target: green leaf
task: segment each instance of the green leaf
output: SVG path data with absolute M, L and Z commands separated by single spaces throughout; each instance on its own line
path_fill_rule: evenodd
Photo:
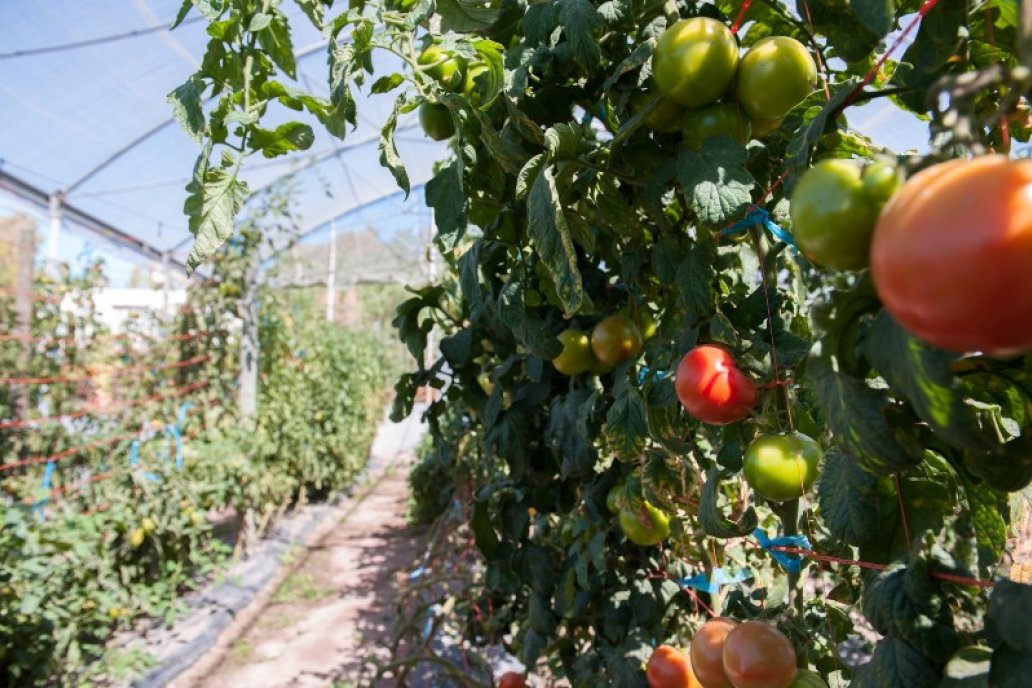
M 553 162 L 560 160 L 574 159 L 583 140 L 583 131 L 577 123 L 560 123 L 548 129 L 545 133 L 545 145 L 548 152 L 548 161 Z
M 811 154 L 821 137 L 830 129 L 834 128 L 837 119 L 846 101 L 851 97 L 858 86 L 860 80 L 850 79 L 833 87 L 830 99 L 825 102 L 823 95 L 814 94 L 795 109 L 788 119 L 802 111 L 802 126 L 795 130 L 788 144 L 786 155 L 789 159 L 787 165 L 793 176 L 798 176 L 804 169 L 809 167 Z M 821 103 L 820 109 L 809 107 L 814 102 Z
M 604 23 L 593 3 L 588 0 L 565 0 L 560 3 L 559 20 L 563 28 L 564 33 L 572 48 L 574 61 L 586 71 L 593 72 L 601 59 L 601 52 L 597 35 Z
M 370 92 L 376 94 L 386 93 L 398 87 L 404 82 L 405 78 L 403 74 L 399 73 L 395 73 L 382 77 L 372 84 L 370 88 Z
M 836 447 L 832 447 L 825 453 L 818 486 L 820 514 L 832 535 L 846 543 L 859 546 L 878 536 L 878 504 L 877 479 L 857 466 L 852 459 Z
M 649 40 L 638 45 L 633 52 L 621 61 L 612 71 L 604 83 L 602 89 L 606 91 L 610 90 L 623 75 L 644 66 L 652 56 L 654 48 L 654 44 Z
M 518 341 L 525 346 L 535 355 L 544 360 L 550 360 L 562 352 L 562 346 L 557 338 L 551 334 L 542 321 L 536 310 L 527 308 L 525 298 L 526 284 L 522 271 L 516 270 L 502 287 L 498 297 L 498 306 L 499 316 L 503 323 L 510 328 Z
M 742 537 L 751 534 L 756 528 L 758 524 L 758 518 L 754 508 L 750 506 L 746 509 L 737 522 L 733 521 L 720 512 L 718 503 L 720 483 L 724 476 L 718 469 L 710 469 L 700 494 L 698 517 L 701 526 L 707 535 L 723 539 Z
M 188 217 L 190 230 L 195 240 L 187 259 L 187 269 L 192 272 L 223 244 L 233 232 L 235 219 L 248 193 L 247 183 L 237 179 L 235 172 L 222 168 L 212 168 L 208 166 L 207 156 L 210 152 L 210 146 L 200 155 L 194 169 L 193 178 L 186 188 L 188 196 L 184 204 L 184 212 Z
M 180 125 L 195 141 L 200 142 L 205 132 L 205 119 L 201 101 L 201 95 L 203 88 L 203 83 L 195 76 L 191 76 L 188 80 L 168 94 L 167 99 L 173 110 L 173 116 Z
M 466 306 L 468 315 L 472 318 L 476 317 L 483 305 L 484 299 L 479 270 L 481 244 L 479 240 L 474 242 L 458 261 L 461 293 Z
M 674 281 L 678 288 L 678 296 L 690 315 L 689 321 L 694 322 L 709 315 L 714 312 L 714 292 L 713 283 L 715 279 L 716 250 L 714 244 L 704 239 L 696 242 L 683 261 L 678 266 Z
M 864 59 L 877 47 L 882 37 L 889 31 L 894 15 L 891 0 L 849 0 L 848 7 L 840 0 L 807 0 L 813 27 L 819 33 L 825 35 L 839 57 L 848 62 L 855 62 Z M 884 31 L 877 32 L 869 26 L 868 22 L 879 28 L 884 27 Z M 865 18 L 861 19 L 857 12 L 858 7 Z
M 395 106 L 384 125 L 382 129 L 379 143 L 380 161 L 382 165 L 388 168 L 394 177 L 398 185 L 405 193 L 406 200 L 410 192 L 410 181 L 406 169 L 397 149 L 394 138 L 400 101 L 396 101 Z
M 436 0 L 436 11 L 441 19 L 441 33 L 453 32 L 458 33 L 470 33 L 480 31 L 492 25 L 498 16 L 498 9 L 487 5 L 479 0 Z
M 1029 677 L 1032 673 L 1032 652 L 1016 650 L 1010 647 L 1001 647 L 994 651 L 991 663 L 989 682 L 990 688 L 1025 688 L 1028 684 Z
M 618 455 L 630 458 L 637 456 L 643 450 L 648 431 L 644 403 L 638 390 L 628 382 L 627 376 L 619 378 L 614 390 L 614 401 L 606 416 L 605 432 L 610 446 Z
M 173 30 L 179 26 L 185 20 L 193 6 L 193 0 L 183 0 L 179 10 L 172 24 L 169 28 L 169 30 Z
M 256 126 L 251 129 L 251 133 L 248 139 L 248 146 L 255 151 L 261 151 L 264 158 L 273 158 L 293 151 L 309 149 L 314 141 L 314 133 L 311 127 L 307 124 L 299 122 L 288 122 L 279 126 L 274 130 L 268 130 Z
M 495 557 L 499 544 L 498 537 L 491 524 L 489 512 L 489 505 L 487 501 L 478 499 L 473 501 L 473 507 L 470 525 L 478 548 L 488 562 Z
M 963 484 L 974 528 L 978 551 L 979 575 L 988 576 L 1002 554 L 1006 545 L 1007 529 L 1003 514 L 1007 504 L 1006 496 L 983 483 L 975 484 L 962 471 L 957 474 Z
M 251 18 L 247 30 L 253 33 L 256 33 L 263 30 L 271 24 L 273 18 L 271 14 L 256 12 Z
M 891 31 L 895 18 L 896 0 L 850 0 L 850 7 L 864 27 L 878 37 L 883 37 Z
M 463 328 L 457 332 L 441 339 L 440 348 L 442 354 L 453 368 L 458 368 L 468 363 L 472 355 L 473 331 L 467 328 Z
M 535 183 L 541 171 L 547 163 L 547 156 L 544 154 L 539 154 L 532 157 L 527 161 L 519 172 L 517 176 L 515 192 L 515 197 L 518 201 L 524 199 Z
M 996 584 L 991 595 L 986 620 L 986 636 L 991 646 L 997 648 L 1003 645 L 1025 653 L 1032 653 L 1032 586 L 1001 578 Z
M 677 176 L 687 201 L 701 222 L 711 227 L 724 225 L 743 215 L 751 200 L 751 193 L 755 186 L 754 179 L 745 168 L 746 150 L 729 136 L 723 135 L 707 139 L 700 150 L 686 148 L 679 154 L 677 162 Z
M 294 0 L 295 4 L 301 9 L 317 29 L 322 29 L 325 21 L 324 8 L 323 0 Z
M 462 180 L 462 170 L 457 160 L 453 159 L 443 168 L 425 185 L 425 201 L 427 206 L 433 208 L 438 241 L 445 252 L 451 251 L 466 232 L 468 224 L 467 199 Z
M 938 688 L 940 679 L 939 673 L 935 666 L 917 650 L 904 641 L 890 636 L 879 641 L 876 646 L 871 661 L 859 669 L 854 676 L 853 688 Z
M 570 317 L 589 304 L 590 300 L 584 291 L 582 280 L 577 264 L 577 253 L 563 209 L 555 178 L 550 167 L 546 167 L 538 177 L 531 188 L 527 201 L 528 221 L 528 231 L 554 283 L 566 317 Z
M 296 78 L 296 65 L 290 33 L 289 25 L 286 17 L 278 10 L 274 10 L 272 18 L 266 27 L 257 32 L 258 41 L 263 50 L 281 70 L 292 78 Z

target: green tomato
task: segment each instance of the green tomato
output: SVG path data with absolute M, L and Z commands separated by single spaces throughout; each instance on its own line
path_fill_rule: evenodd
M 642 501 L 632 506 L 621 508 L 618 515 L 618 521 L 621 529 L 629 541 L 640 546 L 649 546 L 658 544 L 668 537 L 670 532 L 669 517 L 647 501 Z
M 573 376 L 581 374 L 591 369 L 595 363 L 590 341 L 586 333 L 575 329 L 567 329 L 559 334 L 558 338 L 563 346 L 562 352 L 552 360 L 553 365 L 558 372 L 568 376 Z
M 685 109 L 671 100 L 660 97 L 658 104 L 646 117 L 644 121 L 645 126 L 651 130 L 663 133 L 675 133 L 681 130 Z M 631 98 L 629 104 L 632 111 L 636 113 L 642 111 L 648 104 L 654 96 L 647 92 L 637 92 Z
M 451 55 L 440 46 L 433 44 L 428 47 L 418 56 L 417 61 L 419 65 L 425 67 L 425 73 L 434 79 L 446 90 L 456 92 L 461 90 L 465 82 L 466 62 L 464 58 Z
M 385 7 L 392 10 L 406 12 L 411 10 L 415 5 L 417 0 L 387 0 Z
M 727 92 L 738 68 L 738 44 L 733 34 L 724 24 L 714 19 L 703 17 L 696 17 L 675 22 L 659 38 L 653 55 L 653 79 L 661 94 L 685 107 L 700 107 L 717 101 Z
M 477 82 L 477 78 L 489 71 L 488 66 L 482 62 L 476 62 L 468 66 L 465 76 L 462 92 L 466 95 L 470 102 L 475 107 L 480 107 L 484 101 L 484 85 Z
M 648 341 L 655 335 L 659 324 L 652 312 L 644 307 L 638 310 L 637 324 L 643 341 Z
M 694 149 L 701 148 L 703 143 L 707 138 L 723 135 L 728 135 L 743 144 L 747 143 L 752 135 L 752 127 L 750 119 L 733 104 L 715 104 L 700 108 L 688 110 L 683 121 L 683 138 L 686 145 Z
M 614 367 L 625 360 L 637 357 L 641 352 L 643 345 L 642 335 L 634 321 L 625 314 L 615 314 L 599 322 L 592 331 L 591 340 L 591 349 L 594 353 L 596 359 L 607 366 Z
M 751 121 L 752 129 L 752 136 L 758 139 L 762 138 L 775 131 L 780 127 L 783 122 L 783 118 L 775 119 L 754 119 Z
M 865 196 L 880 207 L 884 205 L 901 187 L 902 181 L 896 168 L 885 163 L 876 162 L 867 166 L 862 173 L 862 185 Z
M 455 125 L 448 107 L 442 104 L 425 103 L 419 109 L 419 121 L 424 131 L 429 138 L 438 141 L 446 140 L 455 134 Z
M 608 491 L 606 498 L 606 506 L 609 511 L 614 514 L 618 514 L 621 510 L 620 503 L 624 487 L 624 482 L 619 482 Z
M 481 372 L 477 377 L 478 384 L 484 393 L 490 395 L 494 389 L 494 384 L 491 380 L 487 372 Z
M 772 36 L 760 40 L 752 46 L 742 59 L 738 70 L 737 87 L 738 100 L 753 119 L 775 120 L 783 117 L 813 91 L 817 83 L 817 70 L 812 56 L 803 44 L 793 38 L 784 36 Z
M 880 207 L 864 193 L 860 165 L 856 161 L 841 159 L 830 159 L 819 162 L 803 174 L 796 185 L 791 198 L 790 215 L 792 222 L 792 232 L 799 250 L 812 262 L 823 267 L 841 270 L 854 270 L 866 267 L 869 262 L 870 246 Z
M 811 488 L 818 475 L 818 465 L 823 454 L 820 446 L 813 438 L 798 432 L 786 435 L 761 435 L 750 444 L 745 453 L 743 471 L 746 481 L 758 494 L 772 501 L 786 501 L 799 498 Z

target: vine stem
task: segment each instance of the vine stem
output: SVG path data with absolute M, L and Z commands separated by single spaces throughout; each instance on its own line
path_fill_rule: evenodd
M 800 503 L 799 498 L 782 503 L 780 513 L 784 534 L 788 536 L 798 535 L 799 531 L 798 527 Z M 803 611 L 803 593 L 800 583 L 800 574 L 796 572 L 788 572 L 790 598 L 793 605 L 801 615 Z

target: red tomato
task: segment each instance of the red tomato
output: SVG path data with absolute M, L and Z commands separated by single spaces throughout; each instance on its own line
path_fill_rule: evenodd
M 723 665 L 723 654 L 726 637 L 739 625 L 732 618 L 716 617 L 703 624 L 692 638 L 690 649 L 691 662 L 696 678 L 704 688 L 734 688 L 726 675 Z
M 681 651 L 669 645 L 661 645 L 654 650 L 647 664 L 646 677 L 650 688 L 702 688 L 694 674 L 689 657 Z
M 1010 160 L 1003 155 L 989 155 L 970 160 L 954 160 L 925 169 L 908 180 L 884 208 L 876 224 L 871 250 L 871 273 L 880 298 L 891 315 L 909 332 L 935 346 L 958 352 L 978 351 L 1003 355 L 1032 349 L 1032 289 L 1028 288 L 1032 258 L 1032 160 Z
M 722 347 L 711 345 L 701 345 L 688 352 L 680 362 L 675 375 L 675 387 L 680 401 L 689 414 L 705 423 L 720 425 L 739 421 L 747 417 L 756 403 L 757 393 L 756 387 L 750 378 L 738 369 L 732 356 Z
M 507 672 L 501 676 L 498 682 L 498 688 L 527 688 L 526 682 L 522 675 L 516 672 Z
M 746 621 L 727 634 L 723 649 L 723 666 L 727 676 L 735 688 L 788 688 L 796 677 L 796 653 L 789 639 L 774 627 L 758 621 Z

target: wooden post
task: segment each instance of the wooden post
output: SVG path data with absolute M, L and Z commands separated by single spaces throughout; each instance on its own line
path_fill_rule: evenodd
M 17 336 L 21 344 L 17 367 L 20 375 L 27 375 L 31 360 L 31 327 L 33 315 L 33 277 L 36 236 L 35 222 L 25 215 L 16 215 L 9 220 L 11 229 L 10 234 L 16 242 L 16 272 L 14 282 L 14 325 L 13 334 Z M 27 389 L 19 385 L 16 389 L 14 409 L 16 419 L 28 418 L 28 400 Z
M 238 398 L 239 410 L 243 419 L 249 419 L 254 417 L 257 407 L 258 365 L 259 349 L 257 287 L 257 279 L 258 265 L 252 265 L 246 273 L 242 307 L 243 318 L 240 347 L 240 364 Z

